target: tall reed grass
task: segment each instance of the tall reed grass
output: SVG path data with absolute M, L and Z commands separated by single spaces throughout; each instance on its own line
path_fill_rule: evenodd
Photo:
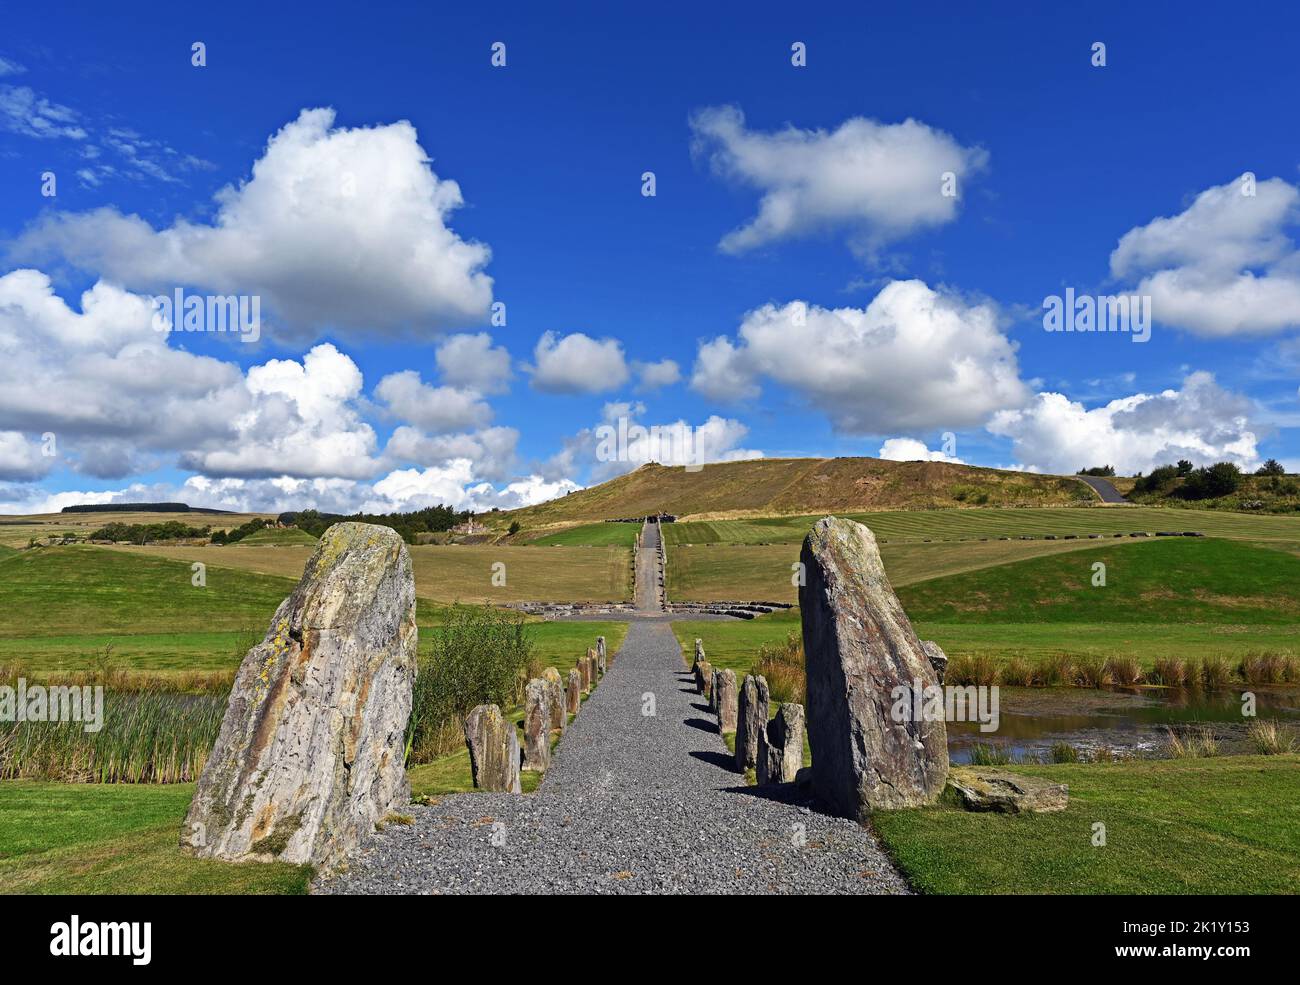
M 784 642 L 764 644 L 760 647 L 757 660 L 751 673 L 764 676 L 767 681 L 771 698 L 778 703 L 790 702 L 805 704 L 806 682 L 804 658 L 801 634 L 791 633 Z

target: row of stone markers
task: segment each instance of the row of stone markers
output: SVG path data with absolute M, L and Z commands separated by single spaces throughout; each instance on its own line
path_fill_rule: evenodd
M 759 785 L 793 782 L 802 767 L 805 713 L 802 704 L 782 702 L 775 717 L 770 718 L 770 700 L 768 684 L 762 675 L 747 674 L 742 686 L 737 690 L 736 675 L 732 669 L 715 670 L 706 658 L 703 641 L 696 638 L 692 670 L 698 692 L 707 699 L 710 710 L 717 719 L 720 734 L 734 733 L 736 769 L 743 774 L 753 768 Z
M 606 638 L 601 635 L 563 680 L 557 668 L 547 667 L 540 678 L 531 679 L 525 687 L 524 744 L 521 751 L 515 727 L 494 703 L 477 706 L 466 719 L 465 736 L 470 755 L 474 786 L 485 791 L 521 793 L 521 770 L 545 772 L 550 763 L 552 736 L 563 734 L 569 723 L 569 716 L 576 716 L 580 710 L 583 694 L 592 692 L 607 670 Z

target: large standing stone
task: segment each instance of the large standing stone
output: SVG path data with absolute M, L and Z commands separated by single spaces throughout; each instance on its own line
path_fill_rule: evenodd
M 515 726 L 503 716 L 499 707 L 494 705 L 478 705 L 468 716 L 465 726 L 466 741 L 470 753 L 472 777 L 475 787 L 486 791 L 516 793 L 521 793 L 520 766 L 520 751 Z
M 893 720 L 894 688 L 915 689 L 937 684 L 934 670 L 885 574 L 874 536 L 866 526 L 846 519 L 827 517 L 814 524 L 800 551 L 807 581 L 799 590 L 807 681 L 808 725 L 815 794 L 834 810 L 861 821 L 872 809 L 916 806 L 933 802 L 942 791 L 949 771 L 944 720 Z
M 731 669 L 725 669 L 715 674 L 714 702 L 720 733 L 730 733 L 737 731 L 738 700 L 735 671 Z
M 603 636 L 598 636 L 596 640 L 596 649 L 598 661 L 598 667 L 599 671 L 602 676 L 607 672 L 607 653 L 606 638 Z
M 805 718 L 804 708 L 800 704 L 786 702 L 781 705 L 776 715 L 759 735 L 759 744 L 756 766 L 757 781 L 759 785 L 792 782 L 802 765 Z
M 554 667 L 548 667 L 543 672 L 543 679 L 546 683 L 548 708 L 550 713 L 549 729 L 563 732 L 567 726 L 566 702 L 565 687 L 558 670 Z
M 411 709 L 417 647 L 414 581 L 409 553 L 400 536 L 390 528 L 358 523 L 339 523 L 325 531 L 293 594 L 278 607 L 264 640 L 249 650 L 240 666 L 216 743 L 200 778 L 181 835 L 181 846 L 192 855 L 230 860 L 284 861 L 329 866 L 343 859 L 391 810 L 408 805 L 411 796 L 404 766 L 404 737 Z
M 542 678 L 529 680 L 525 690 L 524 745 L 524 756 L 523 769 L 536 772 L 543 772 L 549 767 L 550 755 L 550 727 L 551 719 L 547 684 Z
M 697 692 L 709 699 L 710 696 L 712 677 L 712 665 L 706 660 L 697 663 L 695 669 L 695 680 Z
M 948 660 L 946 655 L 939 645 L 933 641 L 921 641 L 921 646 L 936 676 L 938 684 L 943 684 Z
M 735 751 L 737 768 L 741 773 L 756 766 L 760 734 L 766 729 L 770 700 L 767 682 L 762 675 L 747 675 L 738 695 L 738 708 Z
M 566 697 L 567 701 L 566 711 L 572 715 L 577 715 L 581 707 L 582 677 L 580 670 L 575 667 L 568 672 Z

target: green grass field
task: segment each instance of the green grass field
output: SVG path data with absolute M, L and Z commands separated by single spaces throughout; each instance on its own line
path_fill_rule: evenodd
M 275 863 L 234 864 L 185 857 L 179 847 L 180 829 L 194 791 L 194 784 L 156 785 L 61 784 L 8 781 L 0 783 L 0 885 L 5 893 L 70 894 L 305 894 L 312 874 L 309 867 Z
M 1200 510 L 1134 506 L 1077 508 L 1073 507 L 993 509 L 973 508 L 839 513 L 869 526 L 878 538 L 895 541 L 952 540 L 1023 536 L 1109 535 L 1139 531 L 1190 530 L 1216 537 L 1300 542 L 1300 516 L 1268 516 Z M 800 543 L 820 514 L 800 516 L 672 523 L 663 526 L 666 545 L 718 543 L 755 544 Z
M 533 546 L 546 547 L 554 546 L 579 547 L 588 547 L 612 545 L 631 549 L 635 545 L 641 526 L 635 523 L 620 523 L 612 522 L 587 524 L 571 527 L 541 536 L 528 542 Z
M 1012 815 L 968 812 L 951 806 L 878 813 L 872 819 L 888 850 L 915 887 L 926 893 L 1294 894 L 1300 885 L 1300 756 L 1290 755 L 1009 768 L 1014 771 L 1070 784 L 1070 804 L 1063 813 Z M 1105 847 L 1093 846 L 1094 823 L 1105 824 Z
M 613 546 L 550 548 L 508 545 L 418 545 L 410 548 L 418 598 L 438 603 L 544 601 L 599 602 L 628 600 L 631 596 L 631 549 Z M 235 545 L 229 547 L 170 545 L 102 548 L 133 556 L 204 562 L 211 569 L 218 567 L 248 571 L 292 579 L 296 584 L 314 548 L 309 545 Z M 505 585 L 493 584 L 493 577 L 500 572 L 505 576 Z
M 314 547 L 318 539 L 306 531 L 291 527 L 289 528 L 264 528 L 246 536 L 231 546 L 240 547 L 261 546 L 308 545 Z
M 668 598 L 675 601 L 710 601 L 737 600 L 797 602 L 797 589 L 791 577 L 800 554 L 800 544 L 740 545 L 719 543 L 671 548 L 668 553 Z M 897 587 L 932 578 L 1004 565 L 1042 556 L 1066 553 L 1096 548 L 1097 540 L 971 541 L 932 543 L 887 543 L 880 550 L 892 585 Z M 1113 542 L 1117 549 L 1147 542 L 1126 538 Z

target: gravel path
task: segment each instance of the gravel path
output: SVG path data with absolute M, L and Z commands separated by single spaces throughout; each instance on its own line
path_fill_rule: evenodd
M 390 825 L 350 860 L 348 872 L 316 883 L 315 893 L 903 893 L 908 889 L 869 831 L 853 822 L 816 813 L 796 797 L 791 786 L 760 789 L 744 785 L 701 698 L 691 688 L 670 623 L 662 620 L 634 620 L 614 664 L 564 735 L 538 792 L 527 796 L 481 793 L 446 796 L 433 806 L 412 808 L 413 825 Z M 655 715 L 642 714 L 649 696 L 654 696 Z

